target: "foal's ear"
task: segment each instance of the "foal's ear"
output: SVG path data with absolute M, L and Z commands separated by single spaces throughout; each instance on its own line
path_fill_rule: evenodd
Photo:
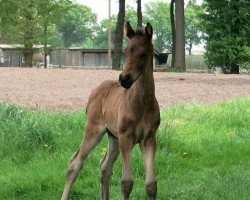
M 150 23 L 147 23 L 146 27 L 145 28 L 145 34 L 149 40 L 151 40 L 153 35 L 153 29 Z
M 126 22 L 124 26 L 124 32 L 126 36 L 130 39 L 135 36 L 135 32 L 132 28 L 129 22 Z

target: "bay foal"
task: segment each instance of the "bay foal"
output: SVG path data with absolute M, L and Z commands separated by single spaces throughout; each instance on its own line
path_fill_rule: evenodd
M 62 200 L 68 199 L 69 193 L 74 182 L 88 154 L 100 141 L 107 131 L 109 140 L 108 149 L 104 157 L 100 163 L 102 191 L 102 199 L 106 200 L 109 199 L 109 181 L 112 174 L 112 167 L 120 152 L 121 153 L 122 165 L 121 191 L 123 200 L 127 200 L 132 190 L 133 184 L 132 168 L 130 159 L 132 150 L 135 144 L 139 143 L 142 152 L 146 176 L 146 189 L 148 198 L 152 200 L 156 199 L 157 189 L 157 183 L 153 165 L 156 148 L 156 142 L 155 135 L 160 122 L 159 106 L 155 97 L 155 88 L 153 74 L 153 46 L 151 42 L 153 33 L 153 30 L 149 22 L 146 26 L 144 32 L 138 30 L 135 32 L 127 21 L 124 27 L 125 34 L 129 39 L 128 45 L 124 52 L 126 59 L 123 71 L 119 77 L 119 83 L 116 81 L 105 81 L 93 91 L 89 99 L 87 107 L 87 118 L 84 138 L 79 148 L 71 159 L 67 173 L 66 183 L 62 197 Z

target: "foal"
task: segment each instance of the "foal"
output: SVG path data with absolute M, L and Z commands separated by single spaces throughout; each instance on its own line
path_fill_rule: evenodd
M 132 150 L 135 144 L 139 143 L 143 156 L 144 165 L 146 173 L 146 189 L 148 198 L 152 200 L 156 199 L 157 189 L 157 183 L 153 165 L 156 148 L 156 142 L 155 135 L 160 122 L 159 106 L 155 97 L 155 90 L 153 74 L 153 46 L 151 42 L 153 33 L 152 26 L 148 23 L 145 28 L 145 32 L 133 30 L 128 21 L 124 28 L 125 34 L 129 39 L 128 45 L 124 52 L 126 60 L 123 70 L 119 77 L 119 83 L 116 81 L 105 81 L 93 91 L 89 99 L 87 107 L 87 118 L 84 138 L 79 148 L 71 159 L 67 173 L 67 178 L 66 183 L 62 197 L 62 200 L 67 200 L 73 183 L 78 175 L 84 161 L 90 152 L 101 140 L 104 135 L 107 131 L 109 140 L 108 149 L 104 157 L 100 163 L 102 191 L 102 199 L 106 200 L 109 199 L 109 181 L 112 174 L 112 167 L 120 152 L 121 153 L 122 165 L 121 191 L 123 200 L 127 200 L 132 190 L 133 184 L 132 168 L 130 158 Z

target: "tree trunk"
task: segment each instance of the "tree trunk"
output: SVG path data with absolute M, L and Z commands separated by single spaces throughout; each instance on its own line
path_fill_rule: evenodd
M 47 51 L 47 46 L 45 43 L 44 48 L 44 68 L 47 69 L 47 54 L 48 56 Z
M 141 0 L 137 0 L 137 26 L 138 28 L 142 28 L 142 17 L 141 4 Z
M 231 27 L 231 34 L 236 36 L 234 37 L 237 37 L 239 34 L 240 36 L 241 24 L 239 17 L 238 19 L 237 17 L 234 21 L 234 23 Z M 238 53 L 233 61 L 232 59 L 231 67 L 230 65 L 229 70 L 230 68 L 230 74 L 239 74 L 239 64 L 237 64 L 237 60 L 239 60 L 238 55 Z M 231 4 L 232 4 L 231 9 L 233 11 L 239 15 L 240 15 L 240 10 L 238 2 L 234 1 L 232 1 Z
M 26 12 L 25 15 L 25 20 L 26 30 L 24 36 L 24 63 L 25 67 L 32 67 L 33 50 L 34 28 L 34 17 L 32 12 Z M 27 6 L 31 11 L 34 6 L 34 5 L 32 1 L 31 0 Z
M 32 28 L 28 30 L 25 35 L 24 48 L 24 66 L 27 67 L 32 67 L 33 50 L 33 33 Z
M 176 57 L 175 62 L 175 67 L 184 68 L 185 68 L 185 37 L 184 18 L 184 0 L 176 0 L 175 2 L 176 10 L 175 8 L 176 22 L 176 49 L 175 53 Z
M 192 55 L 192 46 L 193 46 L 192 42 L 190 42 L 188 50 L 189 51 L 189 55 Z
M 45 22 L 44 24 L 44 67 L 46 70 L 47 66 L 47 28 L 48 28 Z
M 171 0 L 170 7 L 170 16 L 171 24 L 172 40 L 172 55 L 171 66 L 172 68 L 175 67 L 175 59 L 176 55 L 175 57 L 176 53 L 175 55 L 176 47 L 176 36 L 175 21 L 174 10 L 174 6 L 175 0 Z
M 116 70 L 120 70 L 121 55 L 122 51 L 123 35 L 124 18 L 125 16 L 125 0 L 119 0 L 119 10 L 118 17 L 116 25 L 115 36 L 114 47 L 114 51 L 113 64 L 112 69 Z
M 33 45 L 27 44 L 29 45 L 25 44 L 24 49 L 24 66 L 27 67 L 32 67 L 33 49 Z

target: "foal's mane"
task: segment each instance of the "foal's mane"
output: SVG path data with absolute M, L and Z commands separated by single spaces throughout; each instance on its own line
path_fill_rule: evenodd
M 143 30 L 141 28 L 137 28 L 135 34 L 137 36 L 143 36 L 144 34 Z

